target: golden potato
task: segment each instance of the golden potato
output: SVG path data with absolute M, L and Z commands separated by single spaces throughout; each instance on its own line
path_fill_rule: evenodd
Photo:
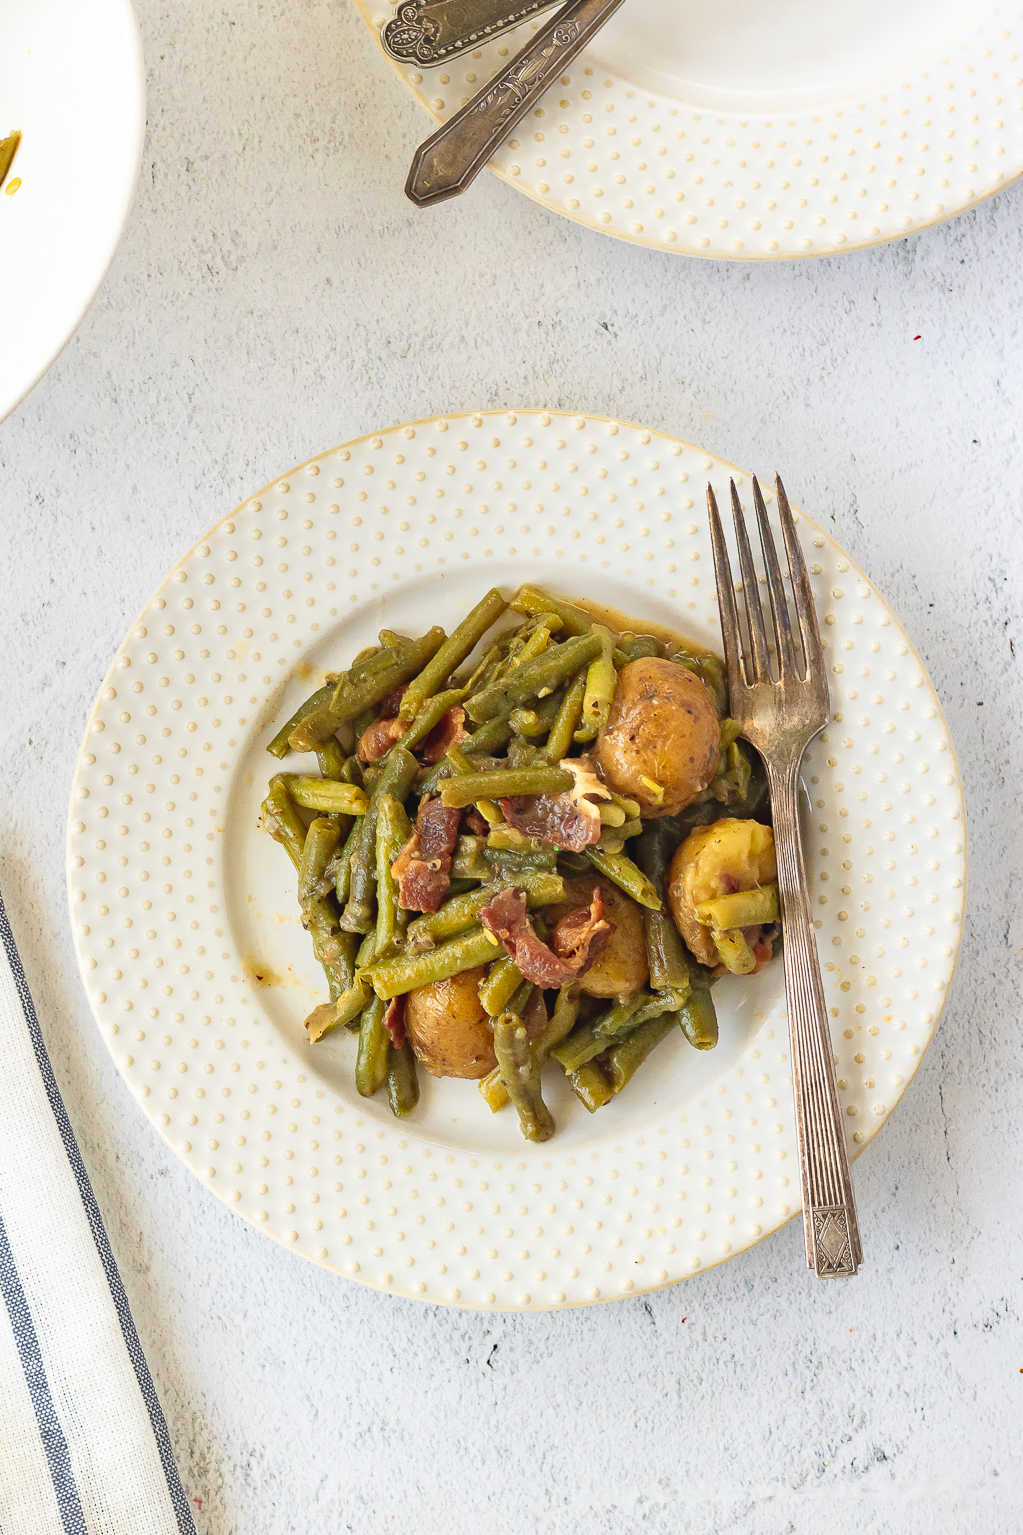
M 611 787 L 639 801 L 645 818 L 674 814 L 690 802 L 708 785 L 717 767 L 720 745 L 720 727 L 713 698 L 702 681 L 681 665 L 658 657 L 645 657 L 626 664 L 621 670 L 609 717 L 597 736 L 595 751 L 602 774 Z
M 709 927 L 700 922 L 695 909 L 700 903 L 739 891 L 755 889 L 776 881 L 776 865 L 773 835 L 770 827 L 749 819 L 724 818 L 709 825 L 694 829 L 677 848 L 670 864 L 667 897 L 671 914 L 687 946 L 701 963 L 713 967 L 720 961 Z
M 605 915 L 614 928 L 609 944 L 580 979 L 580 989 L 591 996 L 612 998 L 621 996 L 645 985 L 649 977 L 641 908 L 612 883 L 597 876 L 581 875 L 566 879 L 566 900 L 545 913 L 552 927 L 567 912 L 590 904 L 594 888 L 599 886 L 603 894 Z
M 487 968 L 483 966 L 464 971 L 449 978 L 414 990 L 407 996 L 406 1027 L 416 1058 L 433 1075 L 475 1079 L 485 1075 L 496 1065 L 491 1026 L 479 999 L 478 988 Z

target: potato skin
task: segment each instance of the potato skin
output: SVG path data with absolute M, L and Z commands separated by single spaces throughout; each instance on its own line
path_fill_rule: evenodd
M 407 995 L 406 1028 L 416 1058 L 432 1075 L 474 1079 L 482 1077 L 496 1065 L 491 1027 L 479 999 L 478 987 L 487 967 L 481 966 L 460 973 L 447 979 L 414 990 Z
M 751 889 L 774 882 L 777 873 L 773 835 L 770 827 L 751 819 L 724 818 L 709 825 L 695 828 L 677 848 L 670 864 L 667 887 L 667 901 L 673 918 L 685 943 L 702 964 L 715 968 L 720 959 L 708 928 L 700 923 L 695 911 L 697 904 L 738 890 Z
M 581 875 L 566 880 L 566 901 L 546 913 L 552 925 L 569 911 L 590 904 L 594 888 L 599 887 L 603 893 L 605 916 L 614 927 L 610 942 L 580 979 L 580 989 L 591 997 L 618 998 L 646 985 L 648 978 L 648 968 L 642 914 L 637 904 L 609 881 L 600 877 Z
M 703 682 L 680 664 L 656 657 L 644 657 L 628 663 L 620 671 L 609 718 L 598 734 L 594 751 L 605 780 L 615 789 L 638 800 L 645 818 L 674 814 L 688 804 L 707 786 L 716 771 L 720 746 L 720 726 L 713 698 Z M 662 786 L 663 798 L 658 794 L 644 778 Z

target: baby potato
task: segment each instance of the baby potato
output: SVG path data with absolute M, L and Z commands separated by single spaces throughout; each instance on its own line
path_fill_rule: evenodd
M 416 1058 L 432 1075 L 474 1079 L 482 1077 L 496 1065 L 491 1026 L 479 999 L 478 988 L 487 967 L 479 966 L 409 992 L 406 1009 L 406 1028 Z
M 599 887 L 603 895 L 605 916 L 614 929 L 608 944 L 579 980 L 580 989 L 591 996 L 603 998 L 617 998 L 647 984 L 648 971 L 642 912 L 638 905 L 611 882 L 599 877 L 580 875 L 566 880 L 566 901 L 546 913 L 552 926 L 569 911 L 590 904 L 595 886 Z
M 776 881 L 776 865 L 773 835 L 770 827 L 749 819 L 724 818 L 709 825 L 693 829 L 676 850 L 669 869 L 667 896 L 670 911 L 683 939 L 696 958 L 704 965 L 715 967 L 719 962 L 719 955 L 708 927 L 699 921 L 696 908 L 700 903 L 740 891 L 752 890 Z
M 608 720 L 598 734 L 594 752 L 604 777 L 614 789 L 639 801 L 645 818 L 673 815 L 693 800 L 707 785 L 716 771 L 720 746 L 720 727 L 713 698 L 701 679 L 681 665 L 658 657 L 644 657 L 627 663 L 620 672 Z

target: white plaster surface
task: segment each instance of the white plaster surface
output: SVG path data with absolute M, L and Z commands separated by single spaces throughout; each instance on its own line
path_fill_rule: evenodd
M 400 194 L 409 154 L 427 126 L 343 0 L 141 1 L 151 122 L 136 205 L 113 269 L 80 332 L 23 407 L 0 427 L 0 503 L 7 571 L 0 621 L 2 773 L 0 879 L 72 1119 L 78 1130 L 166 1411 L 183 1477 L 203 1535 L 537 1532 L 860 1532 L 864 1535 L 1008 1535 L 1023 1529 L 1020 1046 L 1023 684 L 1020 677 L 1023 444 L 1023 186 L 905 243 L 819 263 L 748 267 L 692 263 L 621 245 L 553 218 L 487 177 L 462 201 L 419 215 Z M 855 1282 L 818 1285 L 807 1275 L 796 1226 L 682 1287 L 598 1309 L 536 1316 L 480 1316 L 388 1299 L 300 1262 L 233 1216 L 178 1165 L 135 1106 L 102 1047 L 77 978 L 64 902 L 65 798 L 86 712 L 116 642 L 170 564 L 239 499 L 308 454 L 385 424 L 439 411 L 519 403 L 617 414 L 676 432 L 754 470 L 783 469 L 790 491 L 870 572 L 918 644 L 946 708 L 967 786 L 972 886 L 959 974 L 935 1042 L 892 1122 L 855 1168 L 867 1263 Z

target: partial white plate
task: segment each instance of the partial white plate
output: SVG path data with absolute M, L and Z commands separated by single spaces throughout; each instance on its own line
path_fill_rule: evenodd
M 138 33 L 129 0 L 0 0 L 0 138 L 20 128 L 22 141 L 7 183 L 0 191 L 0 311 L 3 317 L 0 350 L 0 420 L 15 407 L 42 375 L 79 324 L 112 258 L 131 202 L 144 130 L 144 72 Z
M 984 0 L 784 0 L 751 5 L 748 0 L 630 0 L 490 163 L 496 174 L 554 211 L 623 239 L 664 250 L 729 259 L 777 259 L 848 251 L 917 231 L 971 206 L 1023 173 L 1023 9 Z M 448 117 L 521 46 L 539 19 L 433 71 L 394 66 L 424 107 L 439 121 Z M 380 0 L 355 0 L 376 38 L 394 11 Z
M 333 450 L 285 474 L 223 520 L 172 572 L 125 639 L 100 690 L 76 772 L 69 822 L 69 880 L 74 936 L 86 986 L 105 1041 L 136 1097 L 177 1154 L 230 1206 L 302 1255 L 381 1289 L 444 1303 L 497 1308 L 544 1308 L 602 1300 L 669 1283 L 738 1253 L 789 1218 L 799 1206 L 781 965 L 717 992 L 722 1044 L 703 1056 L 670 1039 L 614 1103 L 590 1118 L 549 1072 L 558 1135 L 542 1147 L 523 1143 L 510 1112 L 492 1116 L 472 1084 L 425 1079 L 418 1114 L 404 1123 L 355 1093 L 353 1036 L 307 1046 L 301 1020 L 323 992 L 280 849 L 258 830 L 258 808 L 272 764 L 264 743 L 325 668 L 341 664 L 383 625 L 452 624 L 489 584 L 512 586 L 528 576 L 717 641 L 716 605 L 703 506 L 707 478 L 726 496 L 730 467 L 699 449 L 639 427 L 582 416 L 527 412 L 448 417 L 395 428 Z M 917 656 L 881 598 L 836 544 L 800 513 L 829 658 L 835 717 L 806 760 L 812 891 L 850 1145 L 857 1152 L 881 1127 L 919 1064 L 943 1004 L 960 939 L 965 855 L 960 784 L 942 713 Z

